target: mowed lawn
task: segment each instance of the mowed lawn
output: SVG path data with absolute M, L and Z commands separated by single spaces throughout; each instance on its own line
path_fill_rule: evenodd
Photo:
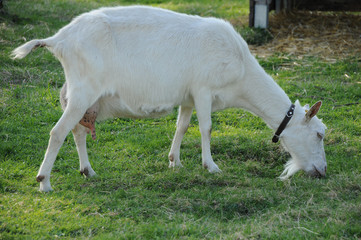
M 51 179 L 54 191 L 47 193 L 38 192 L 39 185 L 35 179 L 47 146 L 50 131 L 62 114 L 59 101 L 59 91 L 64 82 L 64 76 L 60 63 L 45 49 L 38 49 L 22 60 L 12 61 L 9 56 L 13 49 L 31 39 L 50 36 L 80 13 L 103 6 L 142 4 L 157 6 L 185 13 L 224 18 L 235 24 L 237 30 L 243 33 L 253 32 L 247 27 L 248 1 L 224 0 L 125 1 L 65 0 L 55 1 L 43 0 L 5 0 L 5 7 L 0 14 L 0 239 L 249 239 L 361 239 L 361 49 L 355 49 L 354 53 L 330 62 L 316 55 L 300 56 L 277 52 L 267 57 L 259 59 L 262 66 L 288 94 L 293 102 L 299 99 L 302 104 L 311 104 L 322 99 L 323 105 L 318 115 L 328 127 L 325 146 L 328 165 L 326 178 L 314 179 L 300 172 L 287 181 L 280 181 L 278 177 L 290 156 L 277 144 L 271 142 L 273 133 L 260 118 L 239 109 L 230 109 L 212 114 L 213 127 L 211 148 L 214 160 L 223 171 L 219 174 L 210 174 L 201 167 L 201 146 L 196 115 L 192 116 L 191 125 L 184 139 L 181 149 L 181 160 L 184 167 L 179 169 L 168 169 L 168 154 L 175 129 L 177 108 L 170 115 L 159 119 L 134 120 L 130 119 L 111 119 L 97 124 L 97 140 L 93 141 L 88 135 L 88 154 L 97 176 L 88 180 L 79 174 L 79 162 L 73 138 L 70 133 L 61 149 L 54 166 Z

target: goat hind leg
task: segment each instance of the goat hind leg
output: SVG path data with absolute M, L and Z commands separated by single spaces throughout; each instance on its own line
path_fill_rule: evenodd
M 88 109 L 79 123 L 75 127 L 72 131 L 74 138 L 78 154 L 80 163 L 80 173 L 86 177 L 90 177 L 96 175 L 89 162 L 86 147 L 86 136 L 89 132 L 88 128 L 91 130 L 93 140 L 95 137 L 95 122 L 99 108 L 99 104 L 97 101 L 93 106 Z M 63 110 L 65 110 L 67 106 L 67 99 L 66 95 L 67 91 L 67 82 L 65 82 L 61 90 L 60 96 L 60 100 L 61 104 Z
M 78 123 L 72 131 L 77 150 L 78 151 L 80 166 L 80 174 L 81 174 L 87 177 L 91 177 L 96 175 L 95 171 L 93 170 L 89 161 L 86 146 L 86 137 L 88 133 L 89 130 L 85 127 Z
M 68 134 L 76 125 L 82 118 L 86 110 L 89 106 L 86 105 L 82 106 L 78 103 L 87 102 L 82 99 L 76 99 L 76 101 L 70 101 L 64 112 L 62 116 L 57 123 L 50 133 L 50 137 L 48 147 L 46 151 L 44 159 L 41 165 L 36 179 L 40 184 L 40 191 L 46 192 L 52 190 L 50 182 L 50 174 L 57 155 L 65 139 Z

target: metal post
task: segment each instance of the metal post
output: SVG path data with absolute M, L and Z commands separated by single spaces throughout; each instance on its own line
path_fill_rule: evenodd
M 255 11 L 254 18 L 254 27 L 265 28 L 269 27 L 268 26 L 268 18 L 269 8 L 268 1 L 266 0 L 255 0 L 255 4 L 254 11 Z

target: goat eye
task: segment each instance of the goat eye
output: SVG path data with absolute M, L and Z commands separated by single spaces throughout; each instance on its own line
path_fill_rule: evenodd
M 317 135 L 317 137 L 321 140 L 323 140 L 324 137 L 323 134 L 322 134 L 318 132 Z

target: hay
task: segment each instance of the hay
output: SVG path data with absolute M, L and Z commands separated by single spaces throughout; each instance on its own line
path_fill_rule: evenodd
M 250 46 L 252 53 L 260 57 L 266 57 L 278 52 L 299 57 L 308 56 L 316 56 L 328 61 L 336 61 L 336 59 L 341 59 L 352 56 L 361 57 L 361 15 L 356 13 L 322 12 L 300 12 L 274 14 L 270 15 L 270 31 L 274 38 L 272 41 L 262 46 Z

